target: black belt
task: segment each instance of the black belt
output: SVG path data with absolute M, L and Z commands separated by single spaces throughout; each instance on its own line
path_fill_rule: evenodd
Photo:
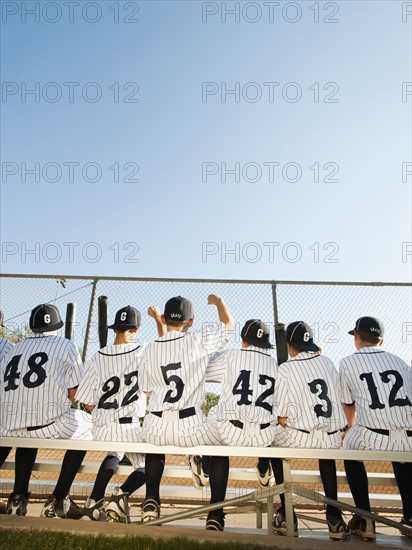
M 389 436 L 390 432 L 390 430 L 382 429 L 373 429 L 369 427 L 367 427 L 365 428 L 375 433 L 377 433 L 381 435 Z M 408 437 L 412 437 L 412 430 L 406 430 L 406 434 Z
M 191 408 L 184 409 L 177 411 L 172 411 L 174 412 L 178 412 L 179 418 L 180 419 L 182 419 L 190 417 L 195 415 L 196 411 L 195 407 L 189 407 Z M 153 411 L 150 413 L 161 418 L 163 416 L 163 412 L 166 412 L 164 411 Z
M 308 434 L 312 433 L 311 432 L 306 430 L 301 429 L 297 429 L 298 431 Z M 332 432 L 327 432 L 326 431 L 327 435 L 331 435 L 335 434 L 340 430 L 336 430 Z
M 123 418 L 119 418 L 118 422 L 120 423 L 118 424 L 128 424 L 133 422 L 133 418 L 131 417 L 121 417 Z
M 37 430 L 42 429 L 51 425 L 55 423 L 55 421 L 53 421 L 48 424 L 39 426 L 29 427 L 26 428 L 28 432 L 29 431 L 33 431 Z
M 244 423 L 240 421 L 236 420 L 229 420 L 230 423 L 234 426 L 240 429 L 243 429 L 244 425 Z M 260 425 L 260 429 L 262 430 L 268 428 L 271 424 L 269 423 L 265 423 Z

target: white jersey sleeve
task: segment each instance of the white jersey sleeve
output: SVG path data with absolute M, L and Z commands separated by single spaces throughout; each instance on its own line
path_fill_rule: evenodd
M 13 348 L 14 344 L 12 342 L 5 338 L 0 338 L 0 361 L 10 353 Z
M 206 372 L 206 382 L 222 382 L 224 378 L 226 372 L 227 366 L 227 351 L 221 352 L 216 352 L 210 357 Z
M 226 334 L 226 327 L 223 323 L 206 324 L 202 327 L 201 336 L 201 340 L 204 347 L 208 354 L 212 354 L 220 349 L 227 343 Z

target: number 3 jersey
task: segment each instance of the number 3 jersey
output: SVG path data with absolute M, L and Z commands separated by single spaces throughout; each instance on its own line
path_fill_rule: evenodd
M 146 344 L 129 343 L 129 344 L 115 344 L 104 347 L 95 354 L 85 364 L 86 371 L 76 393 L 76 400 L 82 403 L 95 406 L 92 412 L 93 426 L 100 427 L 116 421 L 124 417 L 128 418 L 132 417 L 137 418 L 144 417 L 146 412 L 146 397 L 139 389 L 138 375 L 141 356 Z
M 343 410 L 339 379 L 339 374 L 332 361 L 325 356 L 308 352 L 302 352 L 281 365 L 278 369 L 278 377 L 275 392 L 275 398 L 278 409 L 278 417 L 288 417 L 286 422 L 289 427 L 310 432 L 314 430 L 322 430 L 330 433 L 343 428 L 346 424 L 346 419 Z
M 140 373 L 140 386 L 143 392 L 151 392 L 148 408 L 150 412 L 165 411 L 177 411 L 191 407 L 201 407 L 204 397 L 205 376 L 209 359 L 209 355 L 221 348 L 226 343 L 225 334 L 225 324 L 218 323 L 214 325 L 206 325 L 202 331 L 186 333 L 175 331 L 168 332 L 157 340 L 148 344 L 142 358 Z
M 78 350 L 73 342 L 65 338 L 55 335 L 46 335 L 42 334 L 27 338 L 15 345 L 11 351 L 0 363 L 1 383 L 0 399 L 1 403 L 1 418 L 0 423 L 2 427 L 11 430 L 28 427 L 42 426 L 50 423 L 70 409 L 72 403 L 68 398 L 68 389 L 77 387 L 84 371 Z
M 377 347 L 366 346 L 340 361 L 340 376 L 344 403 L 349 404 L 355 403 L 356 411 L 356 423 L 365 427 L 390 430 L 412 429 L 412 368 L 405 363 L 402 359 Z
M 207 372 L 207 380 L 222 382 L 222 387 L 218 405 L 213 409 L 216 421 L 239 420 L 244 422 L 262 424 L 277 421 L 277 414 L 274 395 L 277 372 L 277 364 L 275 359 L 262 348 L 251 346 L 247 348 L 223 351 L 213 355 L 210 360 Z

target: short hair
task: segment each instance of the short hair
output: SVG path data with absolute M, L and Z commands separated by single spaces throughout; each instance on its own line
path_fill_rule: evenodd
M 185 326 L 188 324 L 189 320 L 183 321 L 176 319 L 166 319 L 166 325 L 172 327 L 178 327 Z
M 358 334 L 362 342 L 364 342 L 369 343 L 374 345 L 378 344 L 381 340 L 381 337 L 375 334 L 370 334 L 372 333 L 361 331 L 357 331 Z

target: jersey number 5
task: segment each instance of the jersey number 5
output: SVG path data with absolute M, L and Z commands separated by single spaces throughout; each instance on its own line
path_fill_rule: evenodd
M 176 363 L 172 363 L 165 366 L 161 366 L 161 370 L 163 378 L 166 384 L 170 386 L 173 381 L 175 386 L 174 390 L 172 389 L 168 390 L 163 401 L 165 403 L 175 403 L 179 401 L 183 393 L 184 387 L 185 385 L 180 377 L 175 374 L 168 376 L 168 371 L 181 369 L 182 366 L 180 362 Z M 173 395 L 174 391 L 177 392 Z

